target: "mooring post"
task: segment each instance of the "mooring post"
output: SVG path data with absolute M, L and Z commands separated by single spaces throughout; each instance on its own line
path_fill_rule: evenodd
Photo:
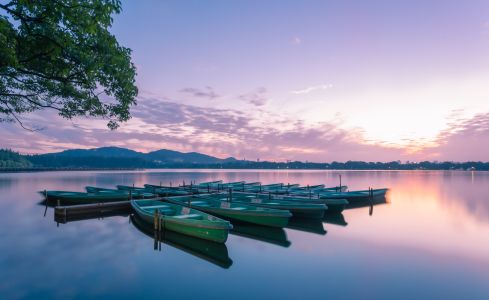
M 339 189 L 340 193 L 342 190 L 342 178 L 340 173 L 339 175 L 339 183 L 340 183 L 339 187 L 340 191 Z
M 162 181 L 160 181 L 160 187 L 162 187 Z
M 45 204 L 44 218 L 46 216 L 48 205 L 48 201 L 47 192 L 48 191 L 44 190 Z
M 158 229 L 158 216 L 159 210 L 157 209 L 155 209 L 154 216 L 154 230 L 157 231 Z
M 172 182 L 170 180 L 170 187 L 172 187 Z
M 60 199 L 57 199 L 57 205 L 59 208 L 60 204 Z

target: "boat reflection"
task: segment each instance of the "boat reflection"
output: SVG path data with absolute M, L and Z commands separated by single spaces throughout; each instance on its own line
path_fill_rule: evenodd
M 285 230 L 282 228 L 266 226 L 262 226 L 248 223 L 233 222 L 233 229 L 229 232 L 232 234 L 260 241 L 277 245 L 284 247 L 288 247 L 292 244 L 288 239 Z
M 135 215 L 131 215 L 130 218 L 132 224 L 140 231 L 146 235 L 154 239 L 154 250 L 161 250 L 161 242 L 207 261 L 226 269 L 230 267 L 233 263 L 228 254 L 228 250 L 225 244 L 221 243 L 218 243 L 180 234 L 172 231 L 164 231 L 159 233 L 153 229 L 153 227 L 142 220 L 142 219 Z
M 325 223 L 342 226 L 347 226 L 348 224 L 345 220 L 344 215 L 340 212 L 341 213 L 331 212 L 326 212 L 323 217 L 322 222 Z
M 90 213 L 92 214 L 86 214 L 70 215 L 66 216 L 54 214 L 54 220 L 55 222 L 65 224 L 70 222 L 79 221 L 98 219 L 102 220 L 102 219 L 110 217 L 118 217 L 116 216 L 124 217 L 128 217 L 132 211 L 129 209 L 125 210 L 123 210 L 104 212 L 105 211 Z
M 346 207 L 346 209 L 350 209 L 367 207 L 371 207 L 377 205 L 390 203 L 386 200 L 388 199 L 384 196 L 385 197 L 376 197 L 369 199 L 363 200 L 365 201 L 350 202 Z
M 324 235 L 328 232 L 324 229 L 323 224 L 321 219 L 313 218 L 307 218 L 291 217 L 286 227 L 287 228 L 301 231 L 322 235 Z

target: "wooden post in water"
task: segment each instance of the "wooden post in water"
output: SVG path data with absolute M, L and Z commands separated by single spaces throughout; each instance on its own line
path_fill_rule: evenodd
M 48 205 L 48 201 L 47 192 L 48 191 L 44 190 L 45 204 L 44 218 L 46 216 Z
M 342 178 L 340 173 L 339 176 L 339 184 L 340 182 L 339 188 L 340 193 L 342 190 Z
M 158 229 L 158 221 L 159 223 L 158 219 L 159 211 L 158 209 L 155 209 L 154 216 L 154 230 L 157 231 Z

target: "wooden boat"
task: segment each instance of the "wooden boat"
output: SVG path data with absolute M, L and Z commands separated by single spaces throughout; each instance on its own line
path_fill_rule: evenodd
M 281 200 L 275 199 L 270 199 L 251 194 L 244 194 L 235 192 L 230 194 L 216 194 L 208 195 L 208 197 L 214 199 L 222 201 L 227 201 L 244 203 L 248 205 L 277 209 L 286 210 L 290 211 L 294 217 L 317 218 L 322 218 L 325 211 L 329 208 L 323 204 L 301 203 Z M 231 199 L 228 198 L 231 194 Z
M 288 210 L 282 210 L 272 209 L 238 203 L 216 200 L 199 196 L 184 196 L 180 197 L 168 197 L 164 199 L 167 201 L 173 203 L 189 206 L 213 215 L 221 217 L 228 220 L 245 222 L 262 225 L 276 227 L 283 227 L 287 225 L 288 220 L 292 215 Z
M 229 257 L 228 250 L 225 244 L 206 240 L 170 231 L 160 232 L 155 231 L 153 226 L 145 222 L 137 215 L 132 215 L 130 218 L 132 224 L 141 232 L 147 236 L 154 239 L 155 243 L 154 244 L 156 250 L 159 246 L 161 250 L 161 243 L 171 246 L 192 255 L 219 266 L 226 269 L 230 267 L 233 263 L 232 259 Z
M 351 202 L 351 201 L 366 200 L 370 199 L 371 197 L 375 198 L 376 197 L 384 197 L 388 189 L 374 189 L 370 191 L 366 190 L 355 191 L 343 192 L 333 192 L 319 193 L 318 196 L 321 199 L 346 199 Z
M 292 196 L 267 194 L 253 193 L 243 193 L 233 192 L 233 195 L 244 194 L 262 199 L 285 201 L 295 203 L 308 204 L 306 203 L 315 204 L 324 204 L 327 208 L 326 212 L 342 212 L 349 203 L 346 199 L 322 199 L 317 196 L 307 197 L 298 197 Z
M 185 187 L 186 188 L 180 187 L 165 187 L 154 185 L 149 184 L 145 184 L 144 187 L 145 189 L 163 197 L 172 196 L 176 196 L 193 194 L 198 192 L 197 189 L 192 188 L 192 189 Z
M 119 201 L 130 200 L 129 194 L 124 193 L 88 193 L 82 192 L 60 191 L 40 191 L 39 193 L 45 197 L 47 201 L 58 200 L 64 204 L 84 204 L 95 203 L 110 202 Z
M 137 214 L 146 222 L 152 224 L 155 222 L 155 215 L 157 214 L 156 218 L 160 223 L 164 230 L 168 230 L 191 236 L 213 241 L 223 243 L 227 240 L 229 230 L 232 229 L 232 225 L 228 222 L 195 209 L 175 204 L 154 200 L 131 200 L 131 204 Z
M 138 199 L 155 198 L 156 196 L 155 194 L 148 192 L 144 190 L 130 190 L 128 191 L 124 190 L 112 189 L 89 186 L 84 187 L 86 188 L 87 193 L 121 193 L 126 195 L 130 198 L 134 199 Z

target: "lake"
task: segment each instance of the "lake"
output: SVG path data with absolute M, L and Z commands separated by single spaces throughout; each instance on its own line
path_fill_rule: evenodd
M 489 299 L 489 173 L 457 171 L 348 171 L 224 170 L 147 170 L 143 171 L 79 171 L 0 174 L 0 291 L 3 299 L 44 298 L 109 298 L 128 299 L 136 297 L 167 299 L 186 299 L 199 297 L 217 299 L 302 299 L 306 298 L 365 299 Z M 337 185 L 339 173 L 350 189 L 389 187 L 386 204 L 345 210 L 342 215 L 331 215 L 321 220 L 293 223 L 285 230 L 242 225 L 231 233 L 225 245 L 211 244 L 169 233 L 160 244 L 138 220 L 127 214 L 108 216 L 59 224 L 55 222 L 52 209 L 39 204 L 42 198 L 37 192 L 45 189 L 82 191 L 86 185 L 113 187 L 118 184 L 141 186 L 145 183 L 177 184 L 194 180 L 198 182 L 221 179 L 225 181 L 250 181 Z

